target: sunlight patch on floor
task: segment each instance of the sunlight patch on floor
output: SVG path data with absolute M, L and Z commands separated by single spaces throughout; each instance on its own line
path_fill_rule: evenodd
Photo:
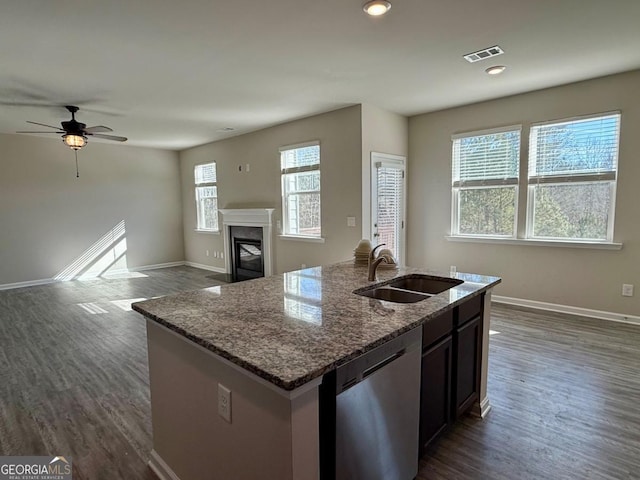
M 93 315 L 98 314 L 105 314 L 110 313 L 95 303 L 91 302 L 92 303 L 78 303 L 77 305 L 88 313 Z

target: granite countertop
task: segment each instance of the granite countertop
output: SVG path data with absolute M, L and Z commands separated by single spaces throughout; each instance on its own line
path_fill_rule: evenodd
M 353 294 L 353 290 L 399 276 L 415 273 L 428 273 L 440 276 L 450 275 L 405 267 L 395 270 L 378 270 L 378 282 L 367 282 L 367 267 L 354 266 L 351 261 L 332 265 L 311 268 L 279 275 L 172 295 L 132 304 L 134 310 L 285 390 L 293 390 L 373 348 L 409 330 L 499 283 L 501 278 L 461 273 L 452 275 L 465 283 L 423 301 L 411 304 L 392 303 Z

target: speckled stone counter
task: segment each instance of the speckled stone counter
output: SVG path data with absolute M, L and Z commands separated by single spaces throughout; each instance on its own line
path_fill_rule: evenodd
M 415 273 L 429 273 L 441 276 L 449 275 L 412 268 L 378 271 L 378 282 L 367 282 L 367 267 L 356 267 L 350 262 L 312 268 L 264 278 L 173 295 L 132 304 L 134 310 L 285 390 L 293 390 L 392 338 L 412 329 L 499 283 L 500 278 L 460 273 L 453 276 L 465 282 L 460 285 L 418 303 L 402 304 L 377 300 L 354 294 L 353 290 L 375 283 L 383 283 L 395 277 Z

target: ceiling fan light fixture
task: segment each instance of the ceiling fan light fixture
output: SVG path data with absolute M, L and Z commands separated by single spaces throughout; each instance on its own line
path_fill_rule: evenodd
M 84 147 L 87 143 L 87 138 L 82 135 L 68 134 L 64 134 L 62 138 L 64 143 L 72 149 L 74 150 L 78 150 Z
M 383 15 L 390 10 L 391 6 L 391 2 L 384 0 L 371 0 L 363 5 L 363 9 L 368 15 L 375 16 L 379 16 Z

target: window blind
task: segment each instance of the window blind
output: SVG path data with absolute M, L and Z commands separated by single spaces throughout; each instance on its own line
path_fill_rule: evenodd
M 513 129 L 477 135 L 453 137 L 453 179 L 453 187 L 501 185 L 516 185 L 518 181 L 520 138 L 520 127 L 514 127 Z
M 398 242 L 401 237 L 401 222 L 403 206 L 403 186 L 404 170 L 395 166 L 386 165 L 382 163 L 376 164 L 377 178 L 377 227 L 378 243 L 385 243 L 387 248 L 391 250 L 397 259 L 399 255 Z
M 617 168 L 620 121 L 620 114 L 616 113 L 554 123 L 538 124 L 531 127 L 529 150 L 529 174 L 530 182 L 546 183 L 556 181 L 614 180 Z
M 284 147 L 280 149 L 281 161 L 281 165 L 282 173 L 290 173 L 309 170 L 313 169 L 317 169 L 320 162 L 320 147 L 318 141 L 300 146 L 290 147 Z
M 215 162 L 211 163 L 200 165 L 195 166 L 195 184 L 210 183 L 216 183 L 216 166 Z

